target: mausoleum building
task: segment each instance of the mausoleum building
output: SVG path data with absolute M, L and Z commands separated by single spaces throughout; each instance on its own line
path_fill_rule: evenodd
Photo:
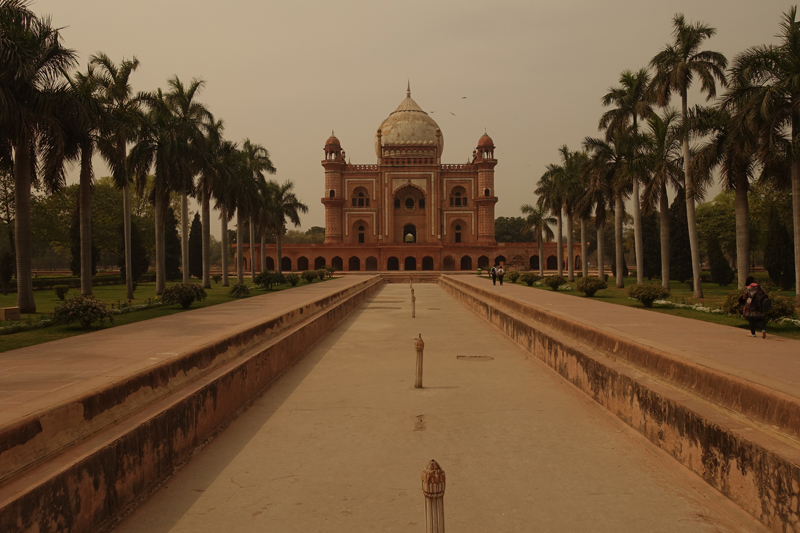
M 437 123 L 411 97 L 410 86 L 404 100 L 379 126 L 374 137 L 376 164 L 350 164 L 340 141 L 333 133 L 325 143 L 322 164 L 324 170 L 325 244 L 282 244 L 282 271 L 301 270 L 330 266 L 346 271 L 413 270 L 473 271 L 477 268 L 502 263 L 511 264 L 520 269 L 539 269 L 539 260 L 537 243 L 497 244 L 494 231 L 495 207 L 498 199 L 495 193 L 495 168 L 498 163 L 492 138 L 486 132 L 480 137 L 467 164 L 443 164 L 444 136 Z M 556 243 L 545 243 L 546 268 L 557 269 Z M 275 269 L 276 245 L 267 245 L 266 270 Z M 575 268 L 581 268 L 580 246 L 574 246 Z M 246 252 L 246 268 L 250 266 L 250 254 Z M 257 270 L 261 269 L 259 257 L 256 252 Z

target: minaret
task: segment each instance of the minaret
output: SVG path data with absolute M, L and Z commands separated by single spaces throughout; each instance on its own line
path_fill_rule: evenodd
M 491 138 L 486 133 L 480 138 L 474 159 L 474 163 L 478 170 L 478 195 L 476 199 L 476 204 L 478 208 L 478 243 L 496 245 L 494 225 L 495 218 L 494 213 L 494 207 L 498 200 L 494 193 L 494 171 L 497 161 L 494 157 L 494 151 L 495 147 Z
M 345 202 L 342 176 L 342 172 L 345 166 L 345 154 L 340 145 L 339 141 L 332 132 L 331 137 L 327 140 L 324 148 L 325 158 L 322 162 L 325 172 L 325 195 L 321 200 L 325 207 L 325 244 L 341 244 L 343 240 L 343 230 L 342 226 L 343 208 Z

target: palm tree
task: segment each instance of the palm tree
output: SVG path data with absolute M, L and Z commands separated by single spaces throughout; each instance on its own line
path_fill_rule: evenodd
M 659 207 L 662 286 L 670 291 L 670 265 L 669 258 L 670 222 L 668 192 L 668 185 L 676 190 L 682 187 L 683 176 L 681 146 L 681 127 L 677 111 L 668 109 L 660 116 L 655 114 L 648 119 L 648 131 L 646 137 L 644 158 L 649 172 L 642 195 L 642 204 L 647 214 L 657 203 Z
M 557 263 L 558 275 L 563 275 L 563 192 L 562 188 L 564 172 L 564 167 L 560 165 L 551 164 L 546 167 L 547 169 L 540 179 L 537 187 L 533 192 L 538 196 L 537 205 L 541 208 L 545 208 L 555 215 L 557 228 L 556 240 L 557 244 Z M 562 150 L 567 148 L 562 146 Z
M 213 160 L 212 171 L 215 180 L 212 185 L 212 193 L 216 201 L 216 207 L 220 210 L 221 230 L 221 243 L 222 283 L 224 287 L 229 286 L 228 244 L 228 223 L 235 210 L 235 194 L 238 189 L 238 180 L 244 179 L 244 158 L 236 143 L 226 140 L 221 142 L 216 156 Z
M 568 281 L 574 281 L 573 226 L 573 221 L 579 210 L 580 201 L 585 192 L 582 186 L 582 175 L 588 162 L 586 153 L 582 151 L 569 152 L 564 145 L 566 156 L 564 162 L 564 175 L 562 183 L 564 206 L 564 211 L 567 216 L 567 242 L 568 258 L 567 262 L 568 268 Z M 582 240 L 585 241 L 585 219 L 581 216 L 582 230 Z M 582 256 L 585 261 L 584 249 L 582 245 Z
M 584 141 L 584 146 L 589 154 L 589 162 L 587 166 L 587 171 L 591 177 L 591 189 L 588 195 L 595 203 L 596 208 L 602 204 L 602 221 L 605 222 L 605 206 L 606 196 L 614 199 L 615 229 L 616 269 L 615 275 L 617 288 L 624 288 L 624 260 L 623 237 L 624 203 L 627 193 L 627 187 L 630 182 L 629 176 L 631 172 L 629 162 L 631 155 L 631 136 L 616 132 L 610 142 L 600 139 L 587 137 Z M 598 264 L 601 256 L 601 238 L 602 226 L 598 226 Z M 598 217 L 596 213 L 596 225 Z
M 715 35 L 716 29 L 702 23 L 687 24 L 682 14 L 677 14 L 673 19 L 673 30 L 674 42 L 668 45 L 652 59 L 650 64 L 656 71 L 652 86 L 659 104 L 663 106 L 668 105 L 673 91 L 681 95 L 681 109 L 684 126 L 682 133 L 682 142 L 688 226 L 692 259 L 694 298 L 702 298 L 703 294 L 700 277 L 700 261 L 698 237 L 695 213 L 696 188 L 689 171 L 691 156 L 689 148 L 689 132 L 686 126 L 688 118 L 688 90 L 691 86 L 695 76 L 701 81 L 701 90 L 707 94 L 707 101 L 716 97 L 716 79 L 722 87 L 726 85 L 725 71 L 728 60 L 719 52 L 699 50 L 705 40 Z
M 739 80 L 746 80 L 748 84 L 735 90 L 735 97 L 746 110 L 746 117 L 751 120 L 758 134 L 758 147 L 757 156 L 761 164 L 767 169 L 774 164 L 776 158 L 782 158 L 790 169 L 793 211 L 794 252 L 796 288 L 796 304 L 800 305 L 800 229 L 800 158 L 795 155 L 800 152 L 800 86 L 797 81 L 800 76 L 800 23 L 796 22 L 797 10 L 796 5 L 784 13 L 779 35 L 780 43 L 776 45 L 763 45 L 750 48 L 737 57 L 732 68 L 732 78 Z
M 555 236 L 549 225 L 557 223 L 555 218 L 547 215 L 548 209 L 537 205 L 536 207 L 529 204 L 523 204 L 520 209 L 525 218 L 525 224 L 523 233 L 533 229 L 537 237 L 539 260 L 539 267 L 540 275 L 544 276 L 544 248 L 543 244 L 545 239 L 550 240 Z
M 48 151 L 47 140 L 39 134 L 44 123 L 54 119 L 57 101 L 64 97 L 65 89 L 56 84 L 61 74 L 76 63 L 74 51 L 62 47 L 59 31 L 52 27 L 48 18 L 39 18 L 28 8 L 29 2 L 25 0 L 1 0 L 0 5 L 0 134 L 4 145 L 13 147 L 13 161 L 15 180 L 15 202 L 16 208 L 15 231 L 17 288 L 17 305 L 22 313 L 33 313 L 36 309 L 32 288 L 31 269 L 31 221 L 30 204 L 31 182 L 37 159 L 37 149 Z
M 200 196 L 202 232 L 202 286 L 209 289 L 211 285 L 210 274 L 210 205 L 211 197 L 222 198 L 224 193 L 219 190 L 224 188 L 227 180 L 222 177 L 226 174 L 224 163 L 220 164 L 223 143 L 222 134 L 224 128 L 223 121 L 219 120 L 208 126 L 201 172 L 198 182 L 198 189 Z M 225 263 L 227 263 L 227 257 L 225 253 Z
M 270 226 L 274 229 L 277 246 L 277 252 L 278 258 L 281 258 L 281 245 L 283 236 L 286 234 L 286 225 L 287 219 L 296 227 L 300 226 L 300 222 L 299 213 L 308 213 L 308 207 L 297 199 L 293 191 L 294 185 L 289 179 L 281 185 L 274 182 L 269 182 L 272 190 L 269 196 L 270 199 L 268 208 L 269 216 L 271 222 Z M 279 259 L 277 268 L 278 273 L 281 273 L 281 265 Z
M 181 194 L 181 230 L 182 272 L 184 284 L 189 281 L 189 243 L 188 239 L 189 227 L 188 196 L 194 192 L 194 177 L 202 168 L 204 155 L 206 151 L 205 145 L 207 139 L 204 134 L 214 123 L 214 117 L 206 107 L 195 100 L 206 83 L 202 79 L 193 78 L 187 87 L 176 75 L 167 81 L 171 89 L 167 95 L 167 100 L 175 116 L 176 124 L 179 129 L 186 138 L 184 142 L 192 145 L 195 158 L 190 163 L 191 170 L 183 175 L 182 183 L 176 185 Z
M 105 53 L 99 53 L 90 57 L 90 65 L 94 67 L 93 77 L 97 85 L 99 99 L 104 111 L 104 117 L 98 142 L 98 149 L 110 168 L 116 187 L 123 191 L 123 219 L 126 289 L 128 299 L 134 299 L 131 242 L 131 208 L 130 189 L 132 181 L 127 159 L 127 143 L 135 134 L 137 124 L 141 121 L 140 101 L 133 93 L 129 81 L 131 74 L 139 67 L 139 62 L 135 57 L 131 60 L 124 60 L 117 66 Z
M 60 106 L 60 113 L 65 117 L 60 126 L 66 137 L 65 155 L 70 159 L 77 159 L 79 154 L 80 166 L 78 211 L 79 215 L 81 282 L 81 295 L 92 296 L 92 257 L 91 204 L 93 173 L 92 159 L 97 140 L 97 135 L 102 115 L 101 105 L 96 96 L 96 82 L 90 65 L 87 74 L 77 73 L 72 77 L 65 75 L 70 91 L 69 97 L 63 106 Z M 62 165 L 57 161 L 57 172 L 61 171 Z
M 729 100 L 729 106 L 710 109 L 698 110 L 693 129 L 704 135 L 710 135 L 709 141 L 695 154 L 689 170 L 699 179 L 710 180 L 713 168 L 719 168 L 723 187 L 735 192 L 736 238 L 736 257 L 739 289 L 743 288 L 749 271 L 750 249 L 749 237 L 750 229 L 748 193 L 751 181 L 754 177 L 755 165 L 756 138 L 744 111 L 732 114 L 730 110 L 735 104 Z
M 182 125 L 178 120 L 162 90 L 158 89 L 156 93 L 143 95 L 143 100 L 149 110 L 140 125 L 136 143 L 129 155 L 130 165 L 137 175 L 140 192 L 145 188 L 147 175 L 152 166 L 154 173 L 152 196 L 155 208 L 156 266 L 156 294 L 161 294 L 166 286 L 165 263 L 164 218 L 169 201 L 169 192 L 175 190 L 184 190 L 188 177 L 194 175 L 196 155 L 189 141 L 189 136 L 180 130 Z
M 630 128 L 635 139 L 638 135 L 638 126 L 637 119 L 648 119 L 653 113 L 648 93 L 650 78 L 647 70 L 643 68 L 636 72 L 626 70 L 621 74 L 619 87 L 612 87 L 602 100 L 604 106 L 615 105 L 616 107 L 604 113 L 599 124 L 599 129 L 606 129 L 606 141 L 611 140 L 613 132 L 622 133 Z M 635 251 L 637 274 L 637 283 L 642 284 L 644 280 L 643 265 L 643 245 L 639 189 L 640 181 L 640 174 L 632 171 L 629 175 L 632 182 Z M 638 145 L 632 147 L 634 153 L 638 152 Z

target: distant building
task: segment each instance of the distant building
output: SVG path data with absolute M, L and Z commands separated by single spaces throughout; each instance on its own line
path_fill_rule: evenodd
M 487 133 L 481 136 L 469 162 L 465 164 L 442 164 L 444 137 L 436 122 L 412 99 L 409 87 L 405 100 L 380 124 L 373 140 L 378 164 L 349 164 L 338 138 L 333 133 L 324 145 L 325 195 L 321 200 L 325 207 L 325 244 L 282 244 L 282 270 L 304 270 L 329 266 L 346 271 L 407 270 L 469 270 L 504 263 L 523 269 L 539 269 L 538 245 L 534 243 L 497 244 L 494 232 L 494 207 L 497 201 L 494 186 L 496 160 L 494 143 Z M 557 269 L 556 243 L 545 243 L 546 268 Z M 266 270 L 275 270 L 276 245 L 266 246 Z M 576 269 L 580 268 L 580 245 L 574 247 Z M 245 244 L 246 270 L 250 267 L 249 246 Z M 260 270 L 260 258 L 256 252 L 256 269 Z

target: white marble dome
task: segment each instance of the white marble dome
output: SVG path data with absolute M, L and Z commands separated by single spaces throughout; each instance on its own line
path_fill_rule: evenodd
M 381 124 L 379 128 L 381 135 L 381 142 L 384 146 L 409 144 L 418 145 L 423 144 L 433 146 L 437 146 L 437 139 L 436 132 L 439 128 L 436 122 L 425 112 L 419 106 L 411 97 L 409 87 L 406 97 L 401 103 Z M 374 144 L 377 157 L 381 158 L 382 151 L 376 131 Z M 443 150 L 443 136 L 440 132 L 439 142 L 439 155 Z

